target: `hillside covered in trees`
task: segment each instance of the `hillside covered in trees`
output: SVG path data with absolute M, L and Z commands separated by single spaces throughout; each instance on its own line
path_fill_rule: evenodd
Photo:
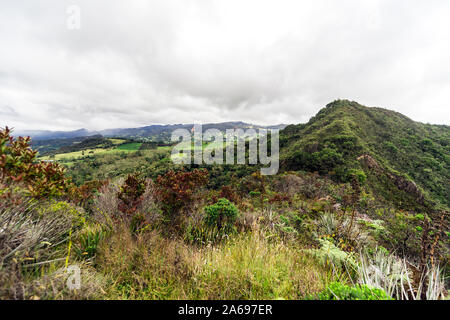
M 370 108 L 345 100 L 338 100 L 326 106 L 306 124 L 288 126 L 282 133 L 281 143 L 283 152 L 282 167 L 287 170 L 300 170 L 314 171 L 331 176 L 335 180 L 345 182 L 355 173 L 363 180 L 368 179 L 368 183 L 374 192 L 402 207 L 411 208 L 417 206 L 430 208 L 435 206 L 448 209 L 450 202 L 450 127 L 442 125 L 433 125 L 418 123 L 396 112 L 379 108 Z

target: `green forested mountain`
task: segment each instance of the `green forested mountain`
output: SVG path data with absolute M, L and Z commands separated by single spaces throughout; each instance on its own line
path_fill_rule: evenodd
M 297 170 L 314 171 L 332 176 L 337 181 L 349 181 L 354 174 L 366 182 L 376 196 L 388 200 L 406 208 L 424 207 L 429 208 L 441 207 L 448 208 L 450 203 L 450 127 L 443 125 L 432 125 L 415 122 L 400 113 L 380 108 L 371 108 L 346 100 L 338 100 L 329 104 L 307 123 L 289 126 L 281 132 L 280 142 L 281 148 L 281 166 L 286 170 Z

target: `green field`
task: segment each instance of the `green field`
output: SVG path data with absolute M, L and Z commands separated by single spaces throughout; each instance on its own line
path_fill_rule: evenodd
M 125 151 L 137 151 L 141 147 L 142 143 L 134 142 L 130 143 L 128 143 L 119 145 L 116 149 L 118 150 Z
M 127 140 L 119 139 L 108 139 L 114 144 L 118 146 L 110 148 L 92 148 L 80 151 L 70 152 L 66 153 L 62 153 L 51 156 L 43 156 L 38 159 L 41 160 L 53 160 L 67 164 L 73 160 L 79 159 L 87 157 L 107 154 L 114 154 L 132 152 L 138 151 L 142 144 L 137 142 L 123 143 Z M 159 147 L 165 149 L 171 147 Z

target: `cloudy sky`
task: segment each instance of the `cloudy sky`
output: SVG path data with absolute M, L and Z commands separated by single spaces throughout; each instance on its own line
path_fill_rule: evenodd
M 64 0 L 1 0 L 0 5 L 0 126 L 8 125 L 20 129 L 98 129 L 172 123 L 215 122 L 238 120 L 260 124 L 293 123 L 305 122 L 323 106 L 337 98 L 346 98 L 370 106 L 378 106 L 399 111 L 415 120 L 429 123 L 450 124 L 450 0 L 348 0 L 274 1 L 254 0 L 164 0 L 158 1 Z

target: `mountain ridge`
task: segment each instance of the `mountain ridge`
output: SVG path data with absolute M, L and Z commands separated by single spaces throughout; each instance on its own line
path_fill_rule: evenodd
M 322 109 L 305 124 L 287 126 L 281 133 L 280 139 L 281 153 L 280 158 L 282 167 L 286 170 L 297 170 L 314 171 L 332 176 L 336 180 L 348 182 L 355 174 L 360 176 L 362 180 L 366 179 L 375 193 L 400 204 L 406 209 L 417 206 L 423 209 L 439 206 L 449 208 L 450 194 L 450 127 L 445 125 L 433 125 L 416 122 L 398 112 L 376 107 L 366 107 L 353 101 L 345 100 L 336 100 Z M 364 155 L 369 156 L 381 171 L 375 172 L 361 160 Z M 416 192 L 412 184 L 416 185 L 423 197 Z
M 63 139 L 76 138 L 100 135 L 107 137 L 140 138 L 149 138 L 154 141 L 158 141 L 157 139 L 164 141 L 168 140 L 172 131 L 178 129 L 186 129 L 190 130 L 195 124 L 166 124 L 164 125 L 156 124 L 146 126 L 131 128 L 116 128 L 97 130 L 80 129 L 71 131 L 30 130 L 17 130 L 15 135 L 24 136 L 29 136 L 34 140 L 40 140 Z M 251 128 L 262 129 L 282 129 L 286 127 L 286 124 L 269 125 L 265 126 L 247 123 L 240 121 L 227 121 L 229 122 L 209 123 L 202 124 L 204 130 L 211 128 L 215 128 L 221 130 L 242 128 L 243 129 Z

